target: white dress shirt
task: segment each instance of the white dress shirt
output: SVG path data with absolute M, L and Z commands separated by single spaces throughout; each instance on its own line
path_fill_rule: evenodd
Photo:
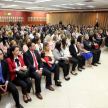
M 76 52 L 77 53 L 78 53 L 78 49 L 77 49 L 76 45 L 74 45 Z
M 33 53 L 34 53 L 34 54 L 36 61 L 38 67 L 38 64 L 34 51 L 32 54 L 32 51 L 30 51 L 30 52 L 33 58 Z M 35 65 L 35 61 L 33 64 L 34 67 L 37 67 Z M 44 68 L 39 68 L 42 69 Z M 37 69 L 36 72 L 38 71 Z M 35 59 L 33 59 L 33 60 L 34 60 Z

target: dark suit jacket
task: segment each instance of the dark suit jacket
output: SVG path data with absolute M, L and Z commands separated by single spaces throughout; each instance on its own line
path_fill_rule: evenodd
M 83 41 L 84 45 L 84 49 L 91 51 L 93 48 L 94 44 L 95 43 L 90 41 L 91 40 L 86 40 L 86 39 Z M 91 45 L 89 45 L 90 43 L 91 42 Z
M 5 81 L 10 81 L 10 73 L 7 61 L 6 59 L 5 59 L 1 61 L 2 70 L 2 74 Z
M 77 54 L 79 53 L 79 49 L 78 48 L 76 44 L 76 46 L 78 50 L 78 53 L 76 51 L 74 45 L 70 45 L 69 48 L 70 53 L 73 57 L 77 57 Z
M 106 36 L 105 41 L 105 46 L 108 47 L 108 36 Z
M 23 54 L 23 58 L 25 63 L 25 65 L 30 67 L 30 72 L 35 72 L 36 71 L 36 67 L 33 66 L 34 62 L 33 58 L 30 51 L 29 50 Z M 36 59 L 38 63 L 38 68 L 40 68 L 38 69 L 43 68 L 41 59 L 39 54 L 37 50 L 34 51 L 34 52 Z

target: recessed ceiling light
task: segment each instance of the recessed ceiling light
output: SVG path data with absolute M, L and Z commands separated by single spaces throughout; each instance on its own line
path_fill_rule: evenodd
M 0 5 L 4 5 L 6 4 L 0 3 Z
M 69 5 L 67 4 L 60 4 L 63 5 Z
M 88 6 L 86 7 L 92 8 L 96 7 L 94 6 Z
M 33 4 L 35 2 L 31 2 L 23 1 L 14 1 L 12 2 L 22 3 Z
M 71 5 L 75 5 L 73 4 L 68 4 Z
M 74 3 L 77 5 L 84 5 L 86 4 L 78 3 Z
M 38 0 L 33 3 L 36 3 L 44 2 L 49 1 L 53 1 L 51 0 Z
M 27 9 L 32 9 L 41 8 L 45 8 L 43 7 L 30 7 L 28 8 L 24 8 Z
M 1 0 L 4 1 L 14 1 L 12 0 Z
M 20 5 L 9 5 L 5 6 L 2 6 L 2 8 L 6 8 L 19 6 Z

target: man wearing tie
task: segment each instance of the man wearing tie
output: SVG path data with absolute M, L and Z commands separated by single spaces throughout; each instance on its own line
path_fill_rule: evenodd
M 37 98 L 42 99 L 43 99 L 43 98 L 40 93 L 41 91 L 41 86 L 40 88 L 41 84 L 41 76 L 44 75 L 46 76 L 46 88 L 52 91 L 54 91 L 54 87 L 53 89 L 50 85 L 52 85 L 51 78 L 51 72 L 43 67 L 42 64 L 42 62 L 38 52 L 36 49 L 35 44 L 33 42 L 29 42 L 27 45 L 29 49 L 28 51 L 23 54 L 23 58 L 24 58 L 25 65 L 30 67 L 30 74 L 29 72 L 30 77 L 34 78 L 35 80 L 35 86 L 36 94 Z
M 16 104 L 16 108 L 25 108 L 22 106 L 21 105 L 19 102 L 19 96 L 18 92 L 16 88 L 10 80 L 10 73 L 7 61 L 5 60 L 3 60 L 3 52 L 1 48 L 0 50 L 0 101 L 1 99 L 1 92 L 5 92 L 4 93 L 8 91 L 11 92 L 13 97 Z

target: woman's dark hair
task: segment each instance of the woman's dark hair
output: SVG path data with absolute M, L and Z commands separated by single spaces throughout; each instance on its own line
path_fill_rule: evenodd
M 75 43 L 75 39 L 72 39 L 71 41 L 71 45 L 73 45 Z
M 41 42 L 42 44 L 44 39 L 43 34 L 44 34 L 46 33 L 41 33 Z
M 62 41 L 63 49 L 65 49 L 66 45 L 66 39 L 68 38 L 63 38 Z
M 36 44 L 37 44 L 39 39 L 41 38 L 37 37 L 35 39 Z
M 4 46 L 6 46 L 6 44 L 5 40 L 8 40 L 8 37 L 7 36 L 3 36 L 3 37 L 2 41 Z
M 60 46 L 61 48 L 61 41 L 57 41 L 55 47 L 56 49 L 60 51 L 61 50 Z
M 92 34 L 90 37 L 89 35 L 89 40 L 92 41 L 93 41 L 93 37 L 94 37 Z
M 82 38 L 84 36 L 80 35 L 79 35 L 77 41 L 78 42 L 80 42 L 81 44 Z
M 10 49 L 10 55 L 9 53 L 8 58 L 9 56 L 12 62 L 14 58 L 14 56 L 12 52 L 17 48 L 20 48 L 17 46 L 12 46 Z

